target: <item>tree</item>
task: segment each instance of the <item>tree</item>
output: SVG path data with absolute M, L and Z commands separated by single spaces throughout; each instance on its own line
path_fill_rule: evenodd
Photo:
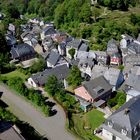
M 81 6 L 80 18 L 82 22 L 86 22 L 89 23 L 90 21 L 91 15 L 91 11 L 90 7 L 88 3 L 84 3 L 82 7 Z
M 58 80 L 53 74 L 51 77 L 50 75 L 47 81 L 45 87 L 46 92 L 47 91 L 50 96 L 54 96 L 57 92 L 59 92 L 62 87 L 63 87 L 61 83 L 60 84 Z
M 94 7 L 92 10 L 92 14 L 94 21 L 95 22 L 96 22 L 100 15 L 100 12 L 98 8 Z
M 18 19 L 20 16 L 20 14 L 16 6 L 12 4 L 8 4 L 10 5 L 7 5 L 6 9 L 5 7 L 6 14 L 8 17 L 9 18 Z
M 34 73 L 44 70 L 46 66 L 46 63 L 44 59 L 40 58 L 39 59 L 36 63 L 35 61 L 34 63 L 29 69 L 30 72 L 33 73 Z
M 77 66 L 72 66 L 72 67 L 69 74 L 67 78 L 68 84 L 73 86 L 74 87 L 79 86 L 81 84 L 82 80 L 81 73 Z
M 71 48 L 68 52 L 73 60 L 75 53 L 75 49 L 73 48 Z

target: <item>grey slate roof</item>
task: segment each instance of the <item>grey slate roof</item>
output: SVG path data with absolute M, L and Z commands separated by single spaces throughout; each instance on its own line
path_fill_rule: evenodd
M 89 93 L 94 99 L 99 97 L 103 95 L 108 92 L 112 93 L 110 92 L 112 88 L 112 87 L 103 76 L 99 76 L 101 77 L 98 77 L 94 79 L 83 83 L 83 85 Z
M 52 50 L 49 55 L 47 59 L 48 62 L 55 66 L 59 59 L 60 58 L 60 54 Z
M 136 41 L 132 41 L 134 42 L 130 42 L 130 44 L 126 47 L 128 47 L 128 51 L 131 53 L 136 54 L 140 54 L 140 42 Z
M 113 132 L 117 134 L 116 132 L 119 132 L 120 135 L 118 136 L 124 140 L 127 140 L 129 137 L 131 140 L 135 140 L 134 137 L 134 129 L 138 124 L 139 126 L 140 120 L 140 96 L 136 96 L 138 97 L 135 97 L 131 99 L 127 102 L 120 108 L 116 111 L 109 117 L 108 118 L 103 126 L 103 128 L 108 129 L 111 131 L 109 132 Z M 128 131 L 127 135 L 125 136 L 123 135 L 121 133 L 121 130 L 124 129 Z M 108 122 L 112 122 L 113 126 L 112 128 L 109 128 L 109 126 L 107 126 Z
M 108 54 L 117 53 L 118 52 L 118 48 L 117 41 L 113 39 L 112 39 L 108 41 L 107 48 L 107 52 Z
M 25 43 L 24 44 L 20 44 L 13 47 L 11 49 L 10 53 L 12 54 L 12 58 L 14 59 L 19 58 L 23 56 L 25 56 L 31 54 L 35 54 L 35 52 L 33 48 L 29 45 Z
M 56 34 L 57 33 L 55 29 L 53 27 L 49 26 L 44 29 L 43 30 L 43 31 L 46 36 L 49 35 Z
M 132 54 L 130 55 L 131 54 L 127 55 L 128 56 L 124 57 L 123 62 L 126 66 L 128 64 L 135 65 L 140 65 L 140 54 Z
M 80 49 L 79 48 L 82 43 L 82 40 L 78 39 L 73 39 L 73 40 L 68 42 L 67 45 L 67 47 L 70 47 L 71 49 L 71 47 L 76 49 Z
M 101 65 L 99 66 L 100 65 L 95 65 L 92 70 L 92 73 L 91 78 L 93 79 L 99 77 L 99 76 L 103 76 L 106 71 L 107 71 L 108 67 L 105 67 Z
M 130 86 L 135 89 L 139 91 L 140 91 L 140 75 L 136 75 L 132 74 L 128 76 L 130 77 L 127 79 L 126 80 L 126 85 Z
M 9 122 L 4 122 L 0 121 L 0 140 L 25 140 L 13 127 Z
M 134 66 L 128 74 L 128 77 L 125 82 L 126 82 L 126 85 L 130 86 L 136 90 L 140 91 L 140 67 L 139 66 L 135 66 L 135 68 Z
M 137 40 L 138 41 L 140 42 L 140 35 L 139 33 Z
M 85 67 L 89 66 L 91 69 L 94 65 L 94 63 L 93 58 L 88 58 L 86 59 L 81 59 L 79 62 L 78 66 L 81 67 Z
M 119 77 L 121 73 L 121 71 L 120 70 L 115 68 L 111 68 L 105 67 L 100 65 L 99 67 L 99 65 L 95 65 L 92 70 L 92 74 L 91 78 L 93 79 L 102 75 L 103 76 L 104 76 L 107 81 L 112 85 L 116 85 L 116 84 L 118 81 Z
M 123 34 L 122 36 L 127 42 L 128 40 L 131 41 L 133 40 L 133 37 L 127 34 Z
M 85 60 L 91 58 L 92 59 L 96 59 L 96 56 L 94 52 L 92 51 L 87 52 L 85 51 L 78 51 L 77 54 L 76 58 L 77 57 L 79 59 Z
M 119 69 L 111 68 L 109 68 L 109 70 L 108 68 L 106 72 L 105 70 L 104 76 L 111 85 L 116 86 L 121 72 Z
M 88 49 L 88 45 L 86 43 L 82 43 L 81 47 L 80 45 L 79 51 L 87 51 Z
M 11 34 L 6 34 L 6 39 L 7 45 L 12 45 L 16 44 L 16 38 Z
M 40 72 L 31 76 L 31 77 L 36 84 L 39 85 L 44 86 L 46 84 L 48 77 L 52 75 L 56 76 L 59 81 L 60 79 L 60 81 L 64 79 L 68 76 L 69 70 L 69 69 L 65 63 L 64 65 L 56 66 L 56 67 L 51 69 L 47 69 L 42 72 Z

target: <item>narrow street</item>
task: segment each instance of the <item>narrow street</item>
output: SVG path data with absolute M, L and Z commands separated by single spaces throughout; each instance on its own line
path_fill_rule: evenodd
M 57 105 L 56 105 L 52 108 L 57 110 L 57 114 L 51 117 L 46 117 L 40 112 L 34 108 L 31 104 L 27 102 L 21 97 L 18 96 L 7 88 L 5 85 L 0 85 L 0 91 L 3 92 L 1 99 L 9 105 L 12 112 L 21 120 L 30 123 L 41 135 L 45 136 L 50 140 L 75 140 L 74 136 L 67 132 L 66 128 L 65 130 L 65 125 L 66 119 L 65 114 L 62 108 Z

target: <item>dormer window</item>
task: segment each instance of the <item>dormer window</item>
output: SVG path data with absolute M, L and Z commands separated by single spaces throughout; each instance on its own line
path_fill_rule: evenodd
M 113 127 L 113 123 L 109 121 L 108 124 L 108 126 L 112 128 Z
M 127 130 L 123 129 L 122 129 L 121 133 L 124 135 L 127 135 Z

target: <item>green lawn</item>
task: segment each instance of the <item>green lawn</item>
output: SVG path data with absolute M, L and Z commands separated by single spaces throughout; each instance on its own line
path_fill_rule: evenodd
M 85 115 L 86 119 L 86 121 L 88 121 L 90 126 L 91 126 L 92 129 L 94 129 L 100 126 L 105 120 L 103 116 L 104 116 L 104 113 L 101 112 L 95 109 L 93 109 L 93 110 L 89 112 Z
M 9 73 L 3 74 L 1 75 L 4 76 L 8 78 L 17 77 L 15 76 L 22 78 L 23 80 L 27 80 L 26 79 L 28 76 L 21 72 L 17 70 L 13 71 Z
M 105 120 L 103 116 L 105 115 L 101 112 L 95 109 L 91 110 L 90 112 L 83 114 L 74 114 L 72 117 L 71 128 L 72 132 L 76 134 L 80 137 L 85 140 L 102 140 L 94 135 L 93 134 L 94 130 L 100 126 L 104 121 Z

